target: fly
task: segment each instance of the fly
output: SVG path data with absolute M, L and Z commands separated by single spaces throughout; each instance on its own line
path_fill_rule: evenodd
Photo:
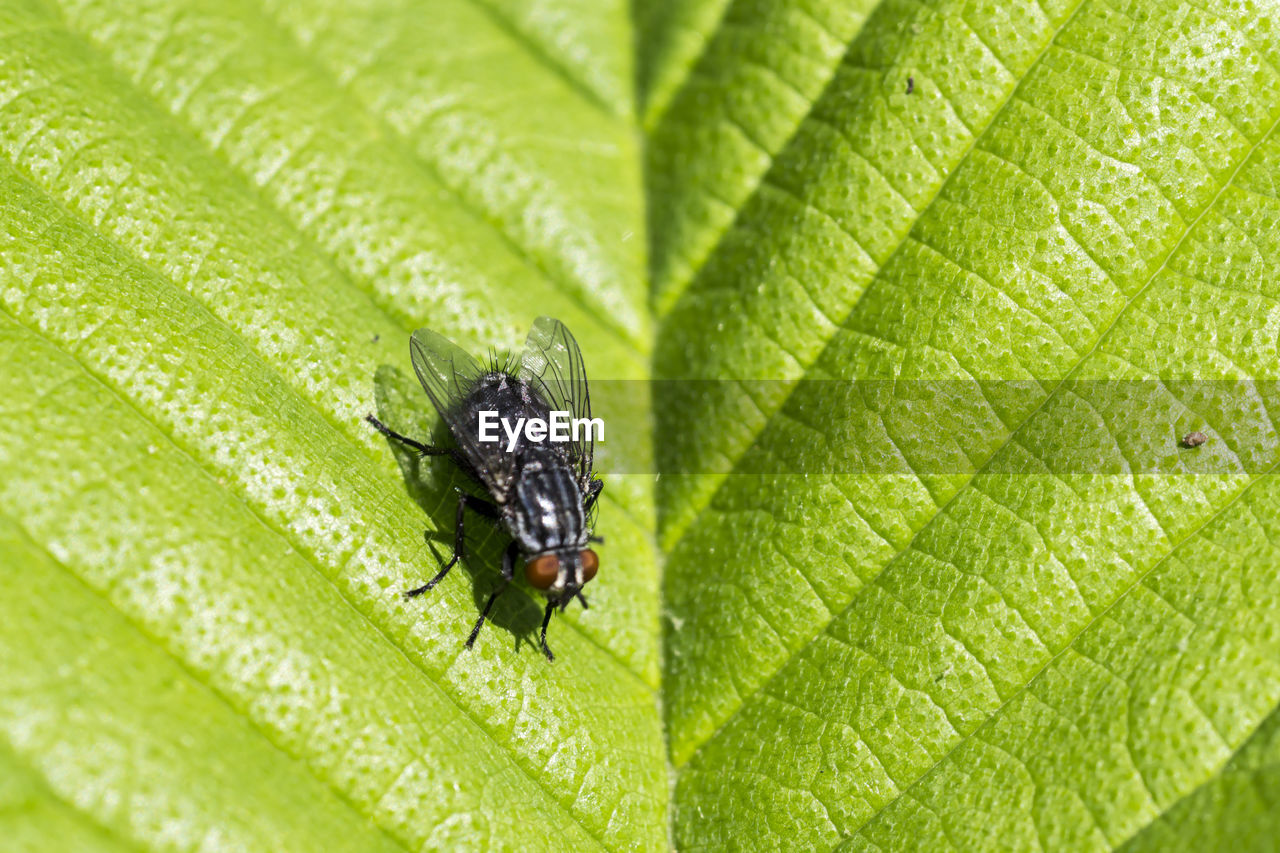
M 541 443 L 520 434 L 509 443 L 481 441 L 481 416 L 513 422 L 538 418 L 550 422 L 552 412 L 568 413 L 574 420 L 592 421 L 587 380 L 580 349 L 569 330 L 558 320 L 542 316 L 534 322 L 518 363 L 493 361 L 487 367 L 436 332 L 421 328 L 410 337 L 411 362 L 423 387 L 457 444 L 455 448 L 431 446 L 394 432 L 371 414 L 365 419 L 383 434 L 426 456 L 447 456 L 487 494 L 483 497 L 463 492 L 458 500 L 452 556 L 429 582 L 405 593 L 407 598 L 421 595 L 443 580 L 465 552 L 464 520 L 467 509 L 500 525 L 513 538 L 502 554 L 501 583 L 489 597 L 465 645 L 471 648 L 493 605 L 513 579 L 517 559 L 524 562 L 526 580 L 547 598 L 539 641 L 547 660 L 555 660 L 545 637 L 554 610 L 562 611 L 575 597 L 587 608 L 581 588 L 596 576 L 600 560 L 588 543 L 602 541 L 593 535 L 594 509 L 604 483 L 592 474 L 594 441 L 591 429 L 576 431 L 570 441 Z

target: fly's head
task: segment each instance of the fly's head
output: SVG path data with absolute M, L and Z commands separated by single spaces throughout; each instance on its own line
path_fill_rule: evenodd
M 526 578 L 533 587 L 542 591 L 549 601 L 556 603 L 561 609 L 580 593 L 582 587 L 596 576 L 599 566 L 599 558 L 595 551 L 588 549 L 540 553 L 530 557 L 525 566 Z

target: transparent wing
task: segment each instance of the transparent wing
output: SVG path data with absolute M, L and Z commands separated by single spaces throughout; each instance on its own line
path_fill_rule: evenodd
M 411 361 L 421 384 L 464 455 L 484 484 L 492 489 L 497 484 L 491 481 L 494 470 L 496 445 L 481 445 L 478 439 L 477 425 L 470 421 L 462 403 L 485 370 L 475 358 L 441 335 L 429 329 L 419 329 L 412 334 L 410 343 Z
M 591 419 L 591 408 L 586 374 L 581 351 L 569 330 L 558 320 L 544 316 L 536 319 L 527 338 L 518 375 L 541 393 L 552 409 L 570 412 L 574 419 Z M 578 440 L 564 445 L 578 473 L 580 485 L 585 489 L 591 477 L 594 447 L 593 429 L 579 428 Z

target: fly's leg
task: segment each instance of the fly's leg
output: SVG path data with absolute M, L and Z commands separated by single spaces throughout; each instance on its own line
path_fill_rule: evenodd
M 431 456 L 448 456 L 466 474 L 476 480 L 480 479 L 474 468 L 464 455 L 454 448 L 445 448 L 424 444 L 395 431 L 386 426 L 373 415 L 369 414 L 364 419 L 383 435 L 398 442 L 415 451 L 422 457 Z
M 383 435 L 397 441 L 414 450 L 423 456 L 453 456 L 453 451 L 448 448 L 440 448 L 424 444 L 397 432 L 389 428 L 370 413 L 365 419 L 369 423 Z
M 470 649 L 475 641 L 495 601 L 506 589 L 514 577 L 514 567 L 519 545 L 516 541 L 511 541 L 504 551 L 502 561 L 502 583 L 490 596 L 486 603 L 480 616 L 472 630 L 465 644 L 466 648 Z
M 467 493 L 460 493 L 456 515 L 455 534 L 452 557 L 431 580 L 422 586 L 405 592 L 404 595 L 408 598 L 416 597 L 431 589 L 443 579 L 464 554 L 465 546 L 465 534 L 464 527 L 465 511 L 469 507 L 478 514 L 493 519 L 500 517 L 496 505 Z
M 546 631 L 553 612 L 556 606 L 556 602 L 548 602 L 544 613 L 544 617 L 541 625 L 540 640 L 540 646 L 548 661 L 554 661 L 554 656 L 547 644 L 546 639 Z
M 457 561 L 458 544 L 455 540 L 455 554 L 432 579 L 420 587 L 409 590 L 404 593 L 404 598 L 412 598 L 422 594 L 431 589 L 443 579 Z M 430 546 L 431 542 L 430 531 L 424 531 L 424 539 Z
M 442 580 L 463 555 L 465 542 L 464 533 L 464 513 L 467 506 L 471 506 L 474 511 L 489 518 L 498 518 L 498 510 L 491 503 L 464 493 L 460 497 L 456 517 L 454 551 L 451 558 L 432 579 L 422 586 L 405 592 L 407 598 L 416 597 L 431 589 Z M 419 442 L 389 428 L 370 413 L 365 420 L 386 437 L 393 439 L 414 450 L 421 456 L 448 456 L 466 470 L 470 469 L 453 449 L 436 447 Z M 429 532 L 424 534 L 430 543 Z

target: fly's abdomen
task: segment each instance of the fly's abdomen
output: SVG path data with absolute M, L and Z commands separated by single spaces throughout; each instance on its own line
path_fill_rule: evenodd
M 513 533 L 529 551 L 539 552 L 582 545 L 584 538 L 585 521 L 580 491 L 570 469 L 561 465 L 542 466 L 536 463 L 524 468 L 519 476 L 511 506 L 511 514 L 518 528 Z

